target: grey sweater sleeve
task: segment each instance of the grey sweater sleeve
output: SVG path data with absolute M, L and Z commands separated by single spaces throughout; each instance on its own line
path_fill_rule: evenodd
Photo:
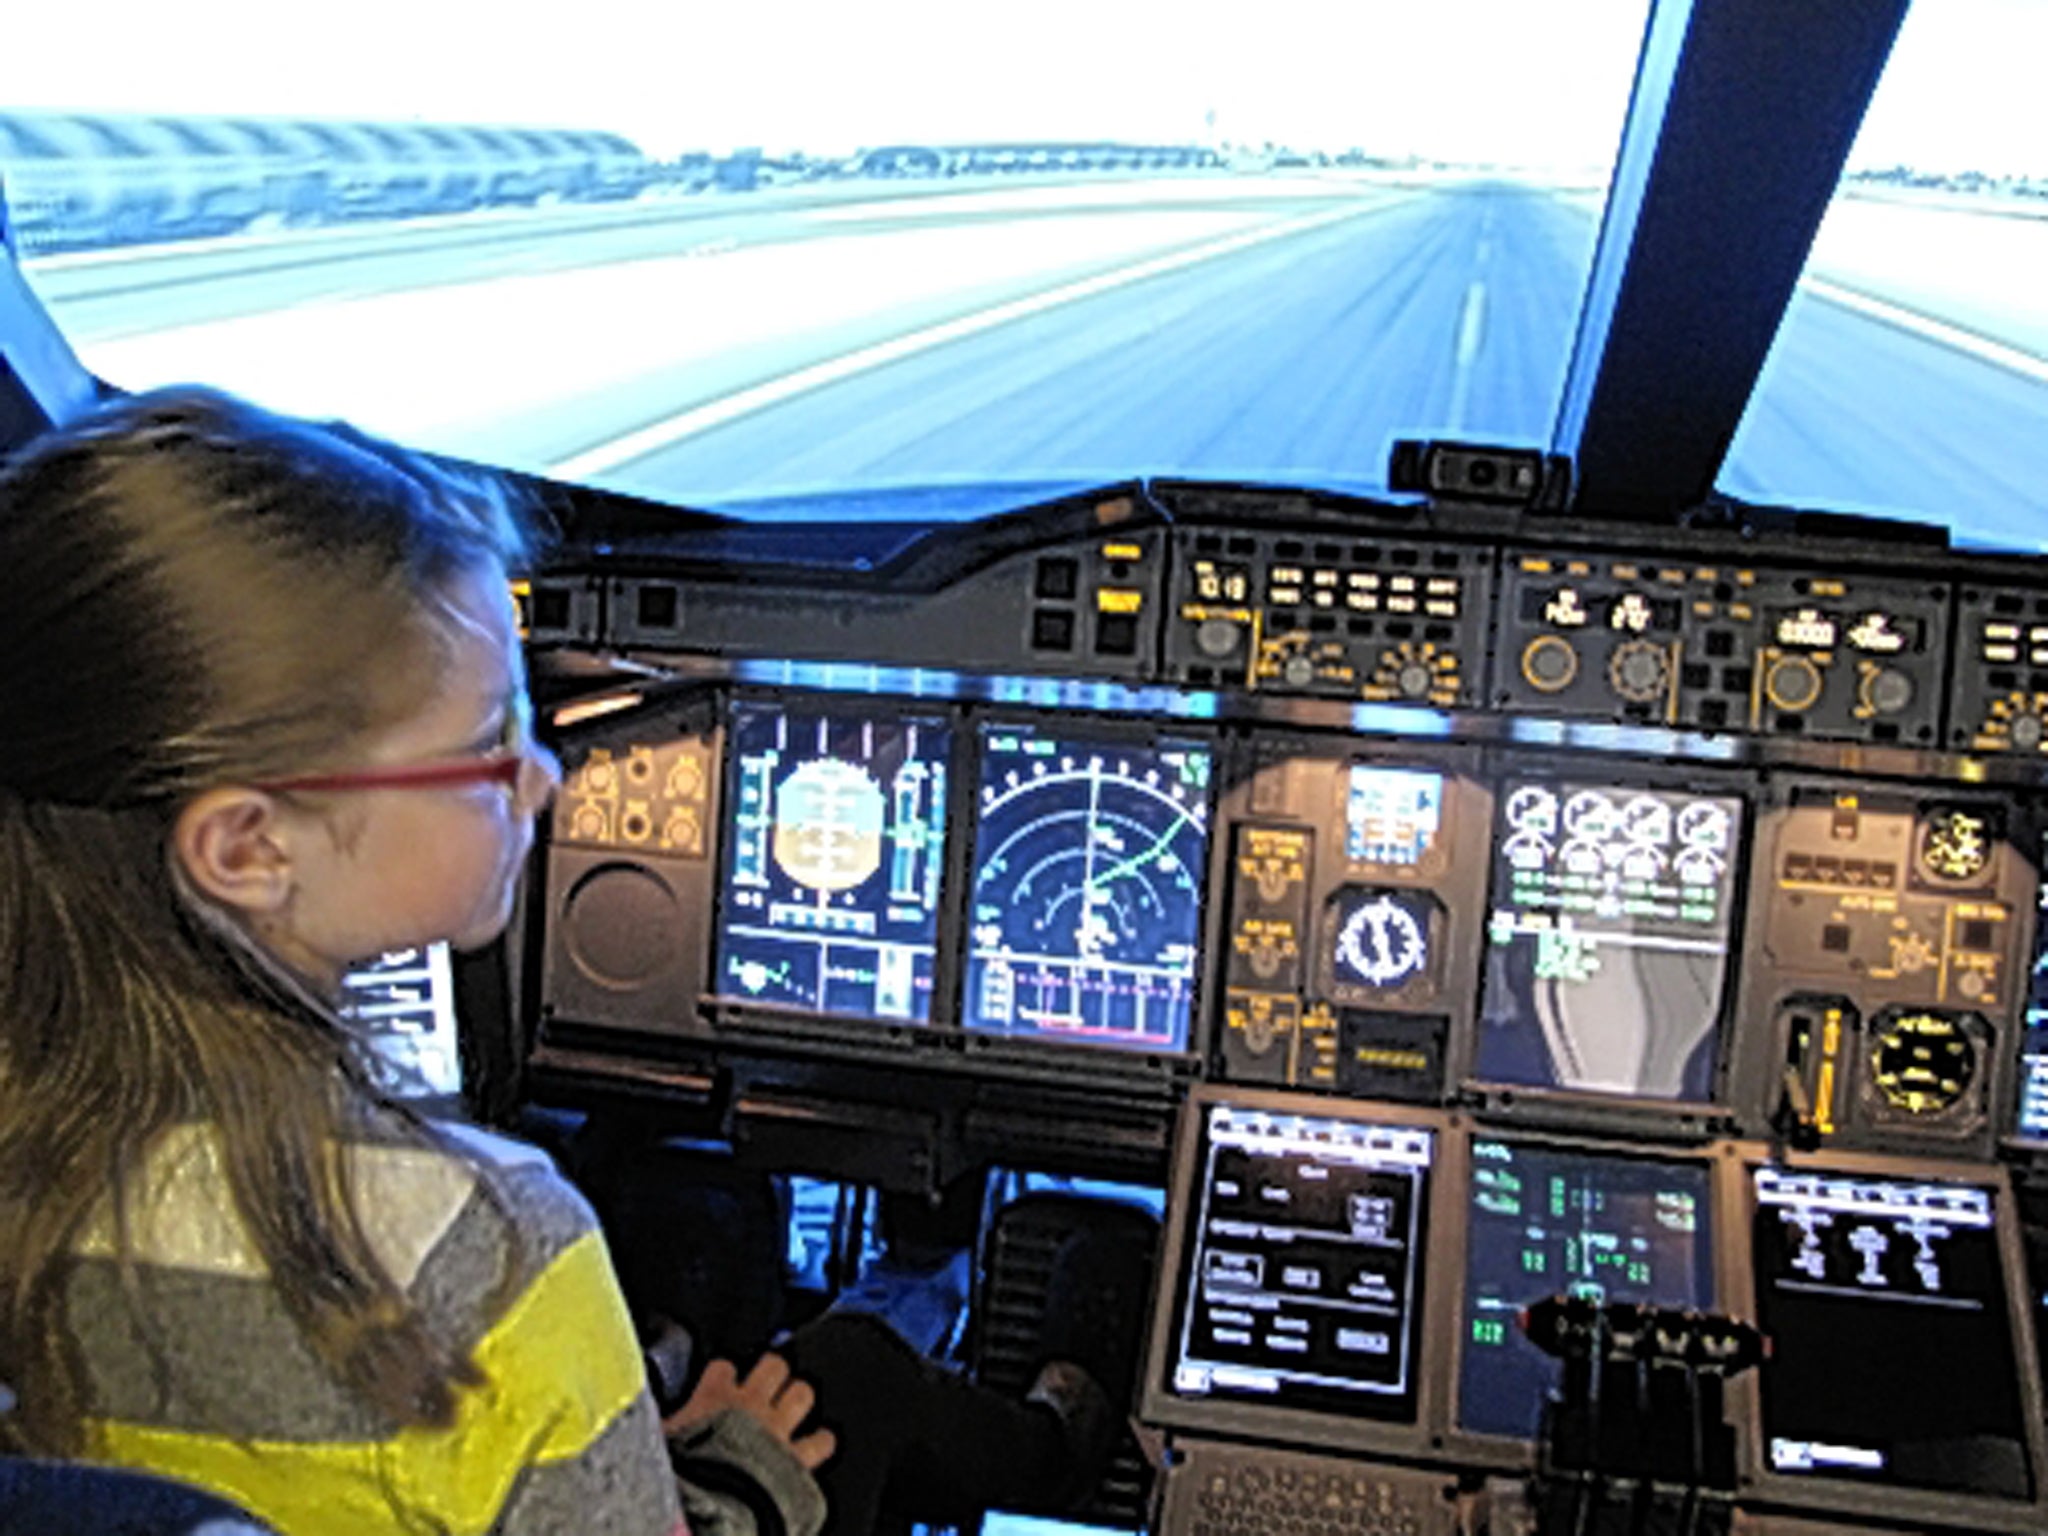
M 729 1408 L 671 1441 L 691 1536 L 817 1536 L 826 1515 L 825 1499 L 816 1481 L 784 1444 L 748 1414 Z

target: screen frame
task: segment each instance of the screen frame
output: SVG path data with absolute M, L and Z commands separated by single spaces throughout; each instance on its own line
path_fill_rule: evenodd
M 1754 1217 L 1753 1170 L 1769 1165 L 1793 1172 L 1818 1172 L 1870 1179 L 1894 1178 L 1919 1183 L 1953 1183 L 1991 1191 L 1994 1217 L 1993 1235 L 2003 1281 L 2019 1391 L 2023 1441 L 2033 1485 L 2030 1499 L 2004 1498 L 1810 1474 L 1796 1476 L 1773 1471 L 1768 1458 L 1759 1371 L 1746 1372 L 1731 1383 L 1726 1396 L 1731 1420 L 1747 1428 L 1738 1432 L 1738 1482 L 1744 1503 L 1984 1532 L 2038 1533 L 2048 1524 L 2048 1441 L 2037 1351 L 2023 1346 L 2032 1336 L 2028 1285 L 2012 1183 L 2003 1165 L 1835 1152 L 1795 1153 L 1753 1142 L 1736 1144 L 1717 1217 L 1727 1232 L 1740 1235 L 1723 1250 L 1740 1261 L 1728 1293 L 1736 1316 L 1759 1317 L 1751 1234 Z
M 1602 760 L 1511 754 L 1498 755 L 1488 766 L 1488 787 L 1492 797 L 1485 849 L 1478 964 L 1471 1024 L 1451 1065 L 1452 1079 L 1476 1097 L 1489 1115 L 1536 1124 L 1594 1125 L 1599 1129 L 1649 1121 L 1664 1136 L 1715 1123 L 1714 1112 L 1731 1105 L 1731 1063 L 1738 1057 L 1745 953 L 1750 912 L 1751 863 L 1761 796 L 1755 774 L 1741 771 L 1715 772 L 1703 790 L 1697 777 L 1681 769 L 1621 761 L 1601 774 Z M 1714 1058 L 1704 1099 L 1668 1098 L 1557 1086 L 1502 1082 L 1479 1074 L 1478 1056 L 1486 1015 L 1486 991 L 1491 941 L 1488 935 L 1496 897 L 1496 872 L 1501 820 L 1511 787 L 1530 783 L 1685 794 L 1738 801 L 1742 823 L 1727 873 L 1727 946 L 1713 1028 Z
M 1455 1316 L 1458 1286 L 1440 1281 L 1453 1213 L 1446 1192 L 1462 1193 L 1466 1185 L 1465 1138 L 1457 1133 L 1462 1118 L 1440 1109 L 1204 1082 L 1187 1095 L 1177 1123 L 1167 1191 L 1167 1211 L 1140 1380 L 1138 1414 L 1147 1425 L 1235 1440 L 1280 1442 L 1338 1451 L 1428 1458 L 1439 1448 L 1445 1382 L 1440 1351 L 1432 1346 Z M 1220 1105 L 1433 1131 L 1437 1140 L 1420 1211 L 1425 1233 L 1420 1249 L 1421 1309 L 1414 1317 L 1413 1420 L 1390 1421 L 1228 1400 L 1189 1398 L 1173 1393 L 1165 1381 L 1177 1350 L 1176 1325 L 1187 1282 L 1183 1261 L 1190 1238 L 1191 1192 L 1199 1174 L 1203 1124 L 1209 1107 Z
M 1998 1097 L 1988 1118 L 2007 1146 L 2041 1159 L 2048 1150 L 2048 1128 L 2030 1132 L 2021 1124 L 2021 1099 L 2025 1085 L 2023 1053 L 2032 1001 L 2033 968 L 2044 945 L 2048 945 L 2048 871 L 2048 807 L 2036 802 L 2009 811 L 2007 846 L 2033 876 L 2027 939 L 2020 953 L 2027 970 L 2025 986 L 2018 997 L 2011 1026 L 2014 1039 L 2011 1049 L 1997 1053 L 1990 1066 L 2006 1068 L 2009 1074 L 2001 1086 L 1995 1077 L 1992 1086 Z
M 1464 1325 L 1467 1298 L 1472 1157 L 1471 1144 L 1478 1139 L 1514 1141 L 1520 1149 L 1696 1165 L 1704 1176 L 1710 1249 L 1706 1266 L 1711 1292 L 1708 1309 L 1730 1315 L 1732 1264 L 1747 1263 L 1747 1233 L 1733 1238 L 1723 1223 L 1724 1187 L 1738 1145 L 1729 1141 L 1651 1143 L 1555 1133 L 1514 1125 L 1488 1124 L 1470 1126 L 1461 1138 L 1463 1179 L 1454 1240 L 1456 1306 L 1450 1329 L 1445 1374 L 1443 1445 L 1460 1459 L 1497 1467 L 1533 1468 L 1538 1439 L 1486 1433 L 1463 1428 L 1459 1421 L 1461 1371 L 1468 1342 Z
M 955 813 L 964 819 L 947 857 L 955 891 L 947 905 L 958 921 L 947 1019 L 971 1059 L 1055 1068 L 1083 1063 L 1120 1075 L 1188 1072 L 1207 1055 L 1212 988 L 1213 900 L 1228 859 L 1221 814 L 1229 743 L 1215 731 L 1179 722 L 1149 722 L 1114 716 L 1080 716 L 1009 709 L 971 709 L 964 712 L 965 761 Z M 1006 728 L 1026 730 L 1043 737 L 1081 739 L 1091 745 L 1124 746 L 1151 751 L 1199 748 L 1209 755 L 1209 780 L 1205 790 L 1205 846 L 1197 880 L 1192 958 L 1187 981 L 1189 1001 L 1184 1044 L 1177 1050 L 1087 1044 L 1034 1034 L 1018 1035 L 978 1029 L 966 1021 L 971 952 L 975 871 L 982 841 L 981 791 L 987 759 L 986 734 Z
M 706 1004 L 718 1022 L 782 1020 L 801 1023 L 807 1034 L 875 1043 L 929 1035 L 950 1021 L 949 1000 L 956 990 L 945 963 L 957 935 L 957 901 L 953 890 L 955 823 L 959 803 L 955 796 L 963 758 L 961 736 L 971 723 L 956 704 L 889 695 L 825 694 L 737 688 L 729 691 L 719 706 L 721 795 L 716 828 L 716 859 L 707 947 Z M 739 712 L 750 708 L 776 710 L 786 716 L 823 716 L 856 721 L 886 719 L 901 723 L 915 717 L 943 723 L 950 733 L 945 760 L 950 779 L 946 798 L 947 846 L 941 855 L 941 881 L 933 913 L 932 994 L 927 1016 L 921 1020 L 763 1002 L 724 991 L 721 972 L 730 912 L 727 893 L 735 855 L 734 821 L 738 813 L 737 779 L 741 769 L 736 730 Z

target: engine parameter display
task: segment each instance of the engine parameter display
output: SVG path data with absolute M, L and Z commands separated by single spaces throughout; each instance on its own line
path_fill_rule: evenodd
M 1025 725 L 984 725 L 963 1023 L 973 1030 L 1142 1050 L 1182 1052 L 1187 1045 L 1209 827 L 1210 751 L 1197 744 L 1142 744 L 1042 733 Z
M 1503 786 L 1495 843 L 1488 957 L 1475 1072 L 1487 1081 L 1685 1100 L 1704 1099 L 1710 1090 L 1731 933 L 1734 878 L 1744 808 L 1740 799 L 1661 789 L 1511 780 Z
M 718 990 L 722 996 L 836 1013 L 923 1022 L 930 1017 L 937 914 L 945 844 L 945 783 L 952 732 L 944 720 L 810 711 L 742 700 L 733 707 L 730 758 L 733 764 L 723 901 L 718 940 Z

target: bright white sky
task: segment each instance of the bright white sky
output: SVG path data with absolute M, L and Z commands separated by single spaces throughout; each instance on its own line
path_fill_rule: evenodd
M 1025 6 L 966 0 L 584 0 L 573 6 L 535 0 L 58 0 L 16 7 L 7 22 L 0 106 L 532 123 L 619 129 L 657 156 L 749 146 L 832 154 L 881 143 L 1106 138 L 1284 145 L 1562 168 L 1611 164 L 1648 0 L 1040 0 Z M 2039 107 L 2041 61 L 2048 58 L 2048 0 L 1918 0 L 1856 155 L 1857 164 L 2048 175 L 2048 114 Z

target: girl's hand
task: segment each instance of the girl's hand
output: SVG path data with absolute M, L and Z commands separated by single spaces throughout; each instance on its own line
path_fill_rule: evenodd
M 731 1361 L 714 1359 L 706 1368 L 686 1403 L 663 1423 L 670 1436 L 694 1427 L 730 1407 L 739 1409 L 767 1429 L 775 1439 L 786 1445 L 801 1465 L 815 1472 L 836 1450 L 836 1436 L 828 1429 L 819 1429 L 800 1437 L 795 1434 L 815 1406 L 815 1393 L 809 1384 L 791 1374 L 789 1365 L 781 1356 L 768 1352 L 741 1381 Z

